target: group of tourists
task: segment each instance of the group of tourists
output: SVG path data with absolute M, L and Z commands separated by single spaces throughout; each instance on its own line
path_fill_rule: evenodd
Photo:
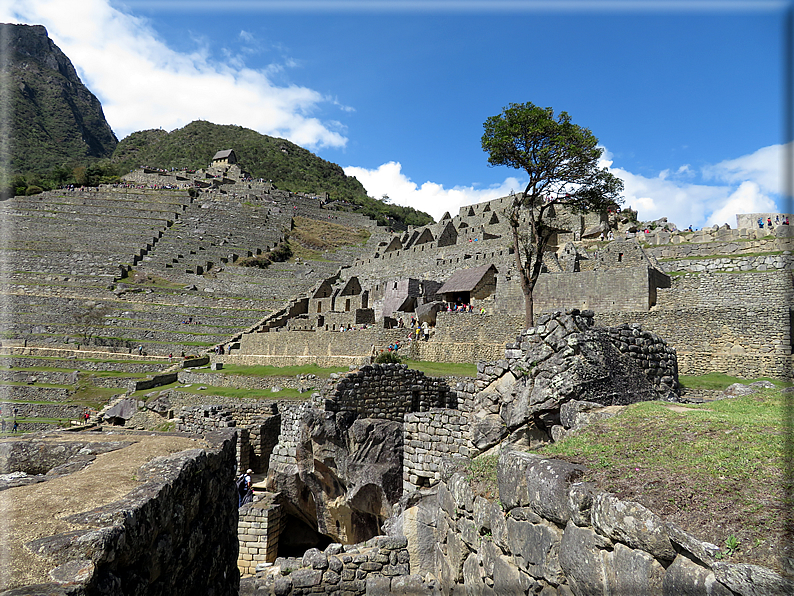
M 789 216 L 776 215 L 775 219 L 773 224 L 771 217 L 767 217 L 766 222 L 766 226 L 771 229 L 775 226 L 782 225 L 789 225 Z M 762 217 L 758 217 L 757 223 L 760 229 L 764 229 L 765 225 Z

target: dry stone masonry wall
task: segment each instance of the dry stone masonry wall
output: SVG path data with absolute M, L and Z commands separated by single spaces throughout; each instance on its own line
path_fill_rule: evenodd
M 185 450 L 171 456 L 154 458 L 139 469 L 140 485 L 120 500 L 103 507 L 70 516 L 65 521 L 82 529 L 37 540 L 28 547 L 35 553 L 51 557 L 57 565 L 50 573 L 53 583 L 16 588 L 3 594 L 18 596 L 49 594 L 78 596 L 99 595 L 115 596 L 140 594 L 168 596 L 203 594 L 234 596 L 238 595 L 236 494 L 233 481 L 235 436 L 232 430 L 204 435 L 210 448 Z
M 277 559 L 271 572 L 258 574 L 256 578 L 243 583 L 241 594 L 264 594 L 276 596 L 306 596 L 313 594 L 356 596 L 372 595 L 419 596 L 428 593 L 420 577 L 409 577 L 409 556 L 406 537 L 379 536 L 361 544 L 344 546 L 337 543 L 331 544 L 324 551 L 309 549 L 302 558 Z
M 474 454 L 469 442 L 469 419 L 466 413 L 451 409 L 433 409 L 427 412 L 409 413 L 404 415 L 403 436 L 403 491 L 408 492 L 420 487 L 436 484 L 442 477 L 442 461 L 446 458 L 459 459 L 468 458 Z
M 722 562 L 719 547 L 699 540 L 673 524 L 667 523 L 638 503 L 623 500 L 581 481 L 583 467 L 518 451 L 504 451 L 500 457 L 498 477 L 499 504 L 474 495 L 464 476 L 458 473 L 439 484 L 436 494 L 429 493 L 401 514 L 402 530 L 411 537 L 411 572 L 436 578 L 444 594 L 454 594 L 461 588 L 468 594 L 538 594 L 560 596 L 662 594 L 666 596 L 697 594 L 720 596 L 784 595 L 793 592 L 794 584 L 771 570 L 759 566 Z
M 326 411 L 341 412 L 351 412 L 362 418 L 378 418 L 401 422 L 405 413 L 426 411 L 432 408 L 445 407 L 455 404 L 455 395 L 443 381 L 425 376 L 423 372 L 412 369 L 403 364 L 364 365 L 358 371 L 351 373 L 339 382 L 334 393 L 326 400 L 325 407 Z

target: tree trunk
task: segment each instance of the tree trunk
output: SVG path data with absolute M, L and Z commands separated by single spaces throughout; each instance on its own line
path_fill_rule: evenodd
M 524 288 L 525 314 L 525 329 L 527 329 L 534 326 L 534 303 L 533 290 Z

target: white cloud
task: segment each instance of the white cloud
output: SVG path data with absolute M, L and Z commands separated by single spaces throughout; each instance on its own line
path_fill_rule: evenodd
M 692 181 L 698 175 L 689 164 L 681 165 L 674 173 L 665 169 L 655 177 L 648 177 L 632 173 L 622 168 L 612 166 L 612 156 L 606 150 L 601 165 L 623 180 L 625 205 L 637 210 L 640 220 L 648 221 L 665 217 L 680 227 L 729 224 L 736 226 L 735 214 L 782 210 L 776 204 L 780 190 L 780 173 L 783 162 L 780 144 L 760 149 L 751 154 L 702 168 L 699 182 Z
M 704 178 L 733 183 L 739 183 L 749 180 L 755 181 L 764 192 L 778 194 L 783 194 L 783 187 L 784 181 L 782 176 L 784 163 L 784 145 L 778 144 L 762 148 L 750 154 L 734 159 L 723 161 L 715 165 L 704 168 L 703 172 Z
M 723 204 L 708 217 L 705 225 L 721 225 L 728 222 L 733 228 L 737 225 L 735 215 L 741 213 L 758 213 L 778 211 L 774 201 L 762 193 L 757 182 L 745 181 L 731 194 Z
M 225 59 L 224 64 L 213 62 L 205 46 L 189 54 L 176 52 L 168 47 L 144 20 L 116 10 L 105 0 L 82 0 L 78 3 L 59 0 L 28 0 L 24 3 L 0 0 L 0 21 L 45 25 L 50 36 L 74 64 L 84 82 L 101 100 L 106 117 L 114 131 L 122 138 L 133 131 L 161 127 L 169 130 L 181 127 L 196 119 L 202 119 L 221 124 L 241 124 L 265 134 L 287 138 L 304 147 L 344 147 L 347 141 L 345 136 L 312 115 L 320 104 L 333 102 L 316 91 L 295 85 L 278 87 L 268 77 L 269 72 L 247 69 L 240 60 Z M 242 30 L 240 37 L 246 40 L 250 34 Z
M 750 155 L 722 162 L 704 169 L 709 174 L 698 182 L 692 181 L 699 174 L 687 163 L 673 170 L 665 169 L 654 177 L 642 176 L 613 165 L 613 156 L 606 148 L 599 165 L 607 168 L 624 182 L 624 205 L 637 210 L 640 220 L 649 221 L 665 217 L 680 228 L 729 223 L 732 227 L 736 225 L 735 214 L 743 213 L 783 211 L 776 204 L 776 195 L 773 189 L 774 170 L 768 166 L 770 155 L 779 154 L 779 148 L 763 148 Z M 346 174 L 356 176 L 370 195 L 379 198 L 386 193 L 394 203 L 415 208 L 429 213 L 437 220 L 448 210 L 453 217 L 462 206 L 505 196 L 512 190 L 523 190 L 526 181 L 515 177 L 506 178 L 503 182 L 484 189 L 473 186 L 458 186 L 448 189 L 430 180 L 420 185 L 403 173 L 401 163 L 392 161 L 374 169 L 351 167 L 344 168 Z
M 483 189 L 479 189 L 472 186 L 458 186 L 448 189 L 439 184 L 429 181 L 419 185 L 401 172 L 401 163 L 392 161 L 373 169 L 349 166 L 344 168 L 346 174 L 357 178 L 365 188 L 370 196 L 380 198 L 386 193 L 393 203 L 414 208 L 428 213 L 438 221 L 447 210 L 452 216 L 457 214 L 460 207 L 505 196 L 512 190 L 522 190 L 524 186 L 517 178 L 507 177 L 503 183 Z

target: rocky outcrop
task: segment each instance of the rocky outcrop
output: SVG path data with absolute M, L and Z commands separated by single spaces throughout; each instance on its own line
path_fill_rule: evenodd
M 565 314 L 559 312 L 539 317 L 536 326 L 523 332 L 514 343 L 507 344 L 504 360 L 478 364 L 477 392 L 474 396 L 472 431 L 472 443 L 481 452 L 503 441 L 530 447 L 563 435 L 564 431 L 584 422 L 582 412 L 614 406 L 659 399 L 678 402 L 677 361 L 675 351 L 656 335 L 642 330 L 638 325 L 626 325 L 609 329 L 593 327 L 593 312 L 573 310 Z
M 301 438 L 296 455 L 296 465 L 273 473 L 273 481 L 286 497 L 288 512 L 337 542 L 358 543 L 378 534 L 382 522 L 391 515 L 391 506 L 398 501 L 402 491 L 402 428 L 400 424 L 386 420 L 364 418 L 356 419 L 350 412 L 326 412 L 309 408 L 302 419 Z

